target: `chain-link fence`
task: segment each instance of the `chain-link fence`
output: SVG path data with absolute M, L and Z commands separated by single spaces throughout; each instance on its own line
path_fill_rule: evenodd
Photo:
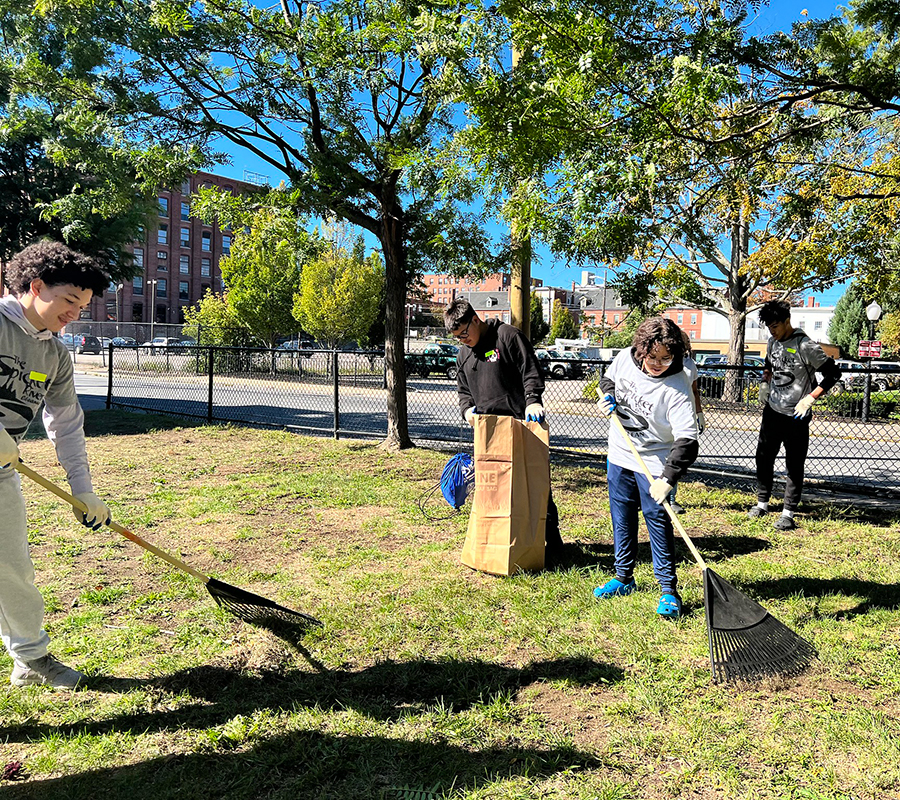
M 284 350 L 173 346 L 161 348 L 112 346 L 108 367 L 108 405 L 136 408 L 212 421 L 227 421 L 291 429 L 307 433 L 353 437 L 385 437 L 387 400 L 383 353 L 371 351 Z M 857 371 L 815 406 L 806 472 L 808 484 L 894 493 L 900 483 L 900 373 Z M 718 366 L 701 369 L 699 381 L 707 428 L 701 437 L 700 454 L 691 473 L 713 483 L 720 478 L 753 486 L 754 460 L 760 417 L 758 398 L 760 375 L 749 368 Z M 561 370 L 558 363 L 549 364 L 544 398 L 554 451 L 593 460 L 605 458 L 609 423 L 596 412 L 597 383 L 609 361 L 573 360 Z M 472 431 L 462 422 L 454 382 L 439 372 L 428 378 L 408 377 L 408 427 L 413 440 L 471 446 Z

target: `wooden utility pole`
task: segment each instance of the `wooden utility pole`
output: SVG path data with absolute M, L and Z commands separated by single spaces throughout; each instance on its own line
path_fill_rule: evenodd
M 530 339 L 530 296 L 531 274 L 531 238 L 529 232 L 514 223 L 511 230 L 512 262 L 510 266 L 511 277 L 509 290 L 510 306 L 510 321 L 512 325 L 518 328 Z M 514 71 L 522 55 L 513 43 L 512 50 L 512 68 Z

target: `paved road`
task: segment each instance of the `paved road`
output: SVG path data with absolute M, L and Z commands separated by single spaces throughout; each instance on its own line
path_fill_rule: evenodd
M 244 422 L 329 434 L 334 430 L 333 387 L 303 379 L 215 378 L 213 420 Z M 865 426 L 822 419 L 815 420 L 806 477 L 811 481 L 841 482 L 893 490 L 900 485 L 900 425 Z M 580 399 L 582 382 L 550 381 L 544 401 L 549 411 L 553 448 L 602 458 L 607 448 L 608 422 L 598 417 L 592 404 Z M 128 375 L 117 375 L 113 402 L 160 412 L 207 419 L 208 379 L 199 375 L 164 376 Z M 753 475 L 759 412 L 729 413 L 711 408 L 706 413 L 708 427 L 701 439 L 701 452 L 694 469 Z M 409 381 L 408 409 L 410 434 L 415 440 L 471 443 L 471 430 L 461 424 L 453 382 L 440 379 Z M 340 386 L 339 423 L 342 434 L 377 438 L 386 435 L 386 391 L 368 378 L 353 386 Z M 76 385 L 85 408 L 105 408 L 106 378 L 99 363 L 96 373 L 76 372 Z M 85 355 L 75 370 L 87 368 Z

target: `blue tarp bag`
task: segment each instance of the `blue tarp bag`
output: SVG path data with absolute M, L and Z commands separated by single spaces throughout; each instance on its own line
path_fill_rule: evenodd
M 465 453 L 459 453 L 450 458 L 443 470 L 440 482 L 441 491 L 448 504 L 457 510 L 461 508 L 474 484 L 474 463 L 472 457 Z

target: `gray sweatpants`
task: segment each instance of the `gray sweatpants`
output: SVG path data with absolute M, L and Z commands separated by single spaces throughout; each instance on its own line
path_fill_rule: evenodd
M 49 638 L 43 628 L 44 606 L 43 598 L 34 583 L 35 573 L 28 546 L 25 506 L 18 473 L 4 469 L 0 474 L 0 636 L 9 654 L 19 662 L 31 661 L 48 654 Z

